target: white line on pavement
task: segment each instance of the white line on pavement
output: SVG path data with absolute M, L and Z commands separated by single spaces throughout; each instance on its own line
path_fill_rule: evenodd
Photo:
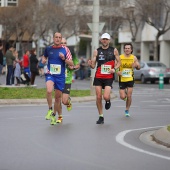
M 153 128 L 160 128 L 163 126 L 159 126 L 155 127 L 151 127 L 136 129 L 126 130 L 121 132 L 116 136 L 116 140 L 119 144 L 124 145 L 124 146 L 137 151 L 140 152 L 150 155 L 164 159 L 170 160 L 170 157 L 165 156 L 158 154 L 147 151 L 136 147 L 124 141 L 124 139 L 125 135 L 133 131 L 145 130 Z

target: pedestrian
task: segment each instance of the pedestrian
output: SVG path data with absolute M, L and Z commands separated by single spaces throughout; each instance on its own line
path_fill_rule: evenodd
M 1 41 L 0 44 L 0 76 L 1 76 L 3 68 L 3 54 L 2 49 L 3 51 L 3 45 Z
M 21 80 L 20 75 L 21 77 L 21 70 L 20 61 L 18 57 L 18 51 L 16 50 L 15 49 L 14 53 L 13 53 L 16 58 L 15 62 L 14 60 L 15 64 L 14 77 L 16 80 L 16 82 L 15 86 L 20 86 Z
M 36 54 L 36 49 L 34 49 L 36 48 L 32 49 L 30 55 L 31 53 L 30 58 L 30 66 L 31 76 L 30 81 L 31 85 L 34 85 L 35 79 L 37 74 L 38 75 L 39 75 L 38 66 L 38 60 Z
M 31 76 L 30 67 L 30 61 L 29 57 L 30 55 L 30 51 L 28 50 L 26 50 L 23 56 L 23 65 L 22 63 L 24 73 L 28 75 L 30 77 Z
M 42 63 L 42 58 L 43 54 L 42 54 L 39 59 L 38 66 L 40 78 L 41 77 L 45 76 L 44 75 L 44 68 L 45 64 Z
M 48 112 L 45 117 L 47 120 L 51 119 L 51 125 L 55 125 L 56 123 L 56 112 L 58 112 L 58 119 L 61 120 L 62 118 L 62 112 L 61 101 L 62 91 L 64 90 L 65 82 L 65 65 L 67 64 L 73 66 L 72 56 L 69 49 L 67 47 L 61 46 L 62 35 L 58 32 L 55 32 L 53 36 L 53 42 L 54 44 L 45 48 L 44 55 L 41 62 L 45 64 L 47 61 L 47 65 L 45 69 L 45 75 L 46 85 L 47 93 L 46 91 L 48 105 L 49 109 Z M 55 89 L 55 94 L 54 109 L 53 111 L 52 104 L 52 95 L 53 89 Z M 48 58 L 48 62 L 47 60 Z
M 12 85 L 13 71 L 13 67 L 14 69 L 13 64 L 15 60 L 15 55 L 14 57 L 13 53 L 15 49 L 12 45 L 9 45 L 8 50 L 7 50 L 5 55 L 6 59 L 7 69 L 6 84 L 7 85 Z
M 101 47 L 94 51 L 92 60 L 88 60 L 88 64 L 93 70 L 95 67 L 97 62 L 97 68 L 95 74 L 93 85 L 95 86 L 96 96 L 96 103 L 99 115 L 99 118 L 96 123 L 98 124 L 102 124 L 104 123 L 104 119 L 102 101 L 102 89 L 104 89 L 103 93 L 103 97 L 105 101 L 105 109 L 107 110 L 111 107 L 110 96 L 112 85 L 114 78 L 114 74 L 116 70 L 120 65 L 120 62 L 118 50 L 115 48 L 110 46 L 110 35 L 107 33 L 103 33 L 100 40 L 101 42 Z M 115 62 L 116 60 L 117 64 L 115 66 Z
M 125 116 L 128 117 L 130 116 L 129 111 L 132 101 L 132 95 L 134 84 L 134 74 L 133 70 L 135 67 L 138 71 L 140 69 L 140 65 L 138 61 L 137 57 L 132 54 L 133 52 L 133 47 L 131 43 L 127 43 L 125 44 L 124 45 L 124 54 L 121 54 L 120 57 L 121 64 L 118 72 L 117 73 L 119 77 L 119 90 L 120 98 L 125 101 L 126 101 L 126 105 Z
M 85 66 L 86 68 L 86 63 L 83 57 L 81 57 L 80 60 L 80 80 L 83 80 L 85 77 L 85 68 L 86 70 Z
M 72 81 L 74 72 L 77 68 L 78 70 L 80 66 L 78 58 L 77 59 L 76 55 L 73 54 L 72 56 L 73 64 L 74 64 L 73 66 L 66 64 L 66 73 L 65 77 L 66 75 L 65 87 L 62 93 L 62 103 L 67 106 L 67 110 L 69 111 L 72 110 L 72 106 L 70 94 Z M 62 38 L 62 43 L 61 41 L 62 46 L 67 46 L 67 42 L 65 38 Z M 61 123 L 62 120 L 58 120 L 57 124 L 58 123 Z

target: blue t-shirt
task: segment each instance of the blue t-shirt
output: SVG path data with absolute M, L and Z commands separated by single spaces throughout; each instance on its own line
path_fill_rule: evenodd
M 47 59 L 48 57 L 47 70 L 46 74 L 50 74 L 56 77 L 61 78 L 65 78 L 65 61 L 60 58 L 59 53 L 63 53 L 66 59 L 67 52 L 65 48 L 61 46 L 59 47 L 48 46 L 48 48 L 47 46 L 44 52 L 44 55 Z

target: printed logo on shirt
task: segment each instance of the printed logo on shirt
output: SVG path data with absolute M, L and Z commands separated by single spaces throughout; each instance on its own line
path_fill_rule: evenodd
M 103 53 L 101 52 L 99 55 L 99 60 L 105 60 L 105 57 Z

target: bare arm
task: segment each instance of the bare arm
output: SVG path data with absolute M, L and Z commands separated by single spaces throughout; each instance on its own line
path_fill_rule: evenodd
M 114 51 L 115 59 L 115 64 L 114 68 L 109 71 L 110 73 L 114 73 L 118 71 L 115 71 L 119 68 L 121 63 L 120 62 L 119 53 L 117 49 L 115 47 Z
M 140 65 L 136 56 L 134 56 L 134 64 L 133 62 L 132 67 L 138 69 L 136 70 L 140 70 Z
M 114 53 L 116 60 L 116 64 L 115 69 L 118 69 L 119 68 L 121 64 L 118 50 L 116 48 L 114 49 Z
M 92 60 L 88 60 L 88 64 L 93 70 L 95 68 L 96 64 L 96 58 L 98 53 L 96 49 L 93 53 L 93 59 Z
M 65 63 L 71 66 L 74 66 L 72 59 L 72 56 L 70 51 L 68 47 L 64 47 L 66 49 L 67 55 L 66 53 L 66 58 L 65 58 L 64 54 L 60 52 L 59 55 L 61 59 L 65 61 Z
M 69 66 L 71 65 L 67 66 L 72 70 L 76 70 L 80 68 L 80 64 L 79 63 L 73 66 Z

